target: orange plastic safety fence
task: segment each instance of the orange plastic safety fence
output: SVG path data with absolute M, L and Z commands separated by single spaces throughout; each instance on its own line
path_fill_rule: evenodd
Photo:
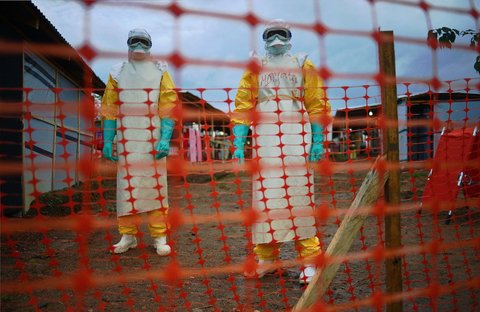
M 388 303 L 401 302 L 405 311 L 475 311 L 479 309 L 480 269 L 479 250 L 480 141 L 478 131 L 480 120 L 479 79 L 465 78 L 442 82 L 435 76 L 427 81 L 398 82 L 397 120 L 386 119 L 379 89 L 386 78 L 374 73 L 372 84 L 336 86 L 324 84 L 322 103 L 332 105 L 331 119 L 325 111 L 310 119 L 324 127 L 323 158 L 318 162 L 306 162 L 310 153 L 309 107 L 291 104 L 303 102 L 304 87 L 293 90 L 300 96 L 286 99 L 278 87 L 265 110 L 250 110 L 245 116 L 254 122 L 246 139 L 245 164 L 234 158 L 235 97 L 240 90 L 232 87 L 183 89 L 178 83 L 175 91 L 179 98 L 172 116 L 176 121 L 167 162 L 155 161 L 154 125 L 127 124 L 130 116 L 152 117 L 139 108 L 119 113 L 113 155 L 119 157 L 118 163 L 102 158 L 103 126 L 97 95 L 104 92 L 92 83 L 91 74 L 85 74 L 85 86 L 74 86 L 61 77 L 61 72 L 49 73 L 57 65 L 43 61 L 51 55 L 66 59 L 72 51 L 54 52 L 51 46 L 34 43 L 25 52 L 14 41 L 0 49 L 0 54 L 17 53 L 26 61 L 22 69 L 26 83 L 20 86 L 0 86 L 2 119 L 1 188 L 1 305 L 4 310 L 55 310 L 264 311 L 292 310 L 306 289 L 299 277 L 306 265 L 314 265 L 319 273 L 338 263 L 341 267 L 313 308 L 324 311 L 383 310 Z M 389 171 L 400 170 L 400 205 L 391 205 L 381 192 L 372 205 L 361 206 L 353 215 L 366 217 L 357 233 L 352 232 L 353 244 L 342 254 L 325 254 L 357 197 L 362 195 L 362 183 L 377 158 L 396 146 L 384 144 L 386 127 L 398 128 L 399 162 L 378 161 L 375 168 L 382 175 Z M 169 13 L 177 19 L 187 15 L 232 20 L 254 27 L 265 22 L 255 14 L 239 15 L 208 12 L 182 7 L 181 2 L 164 5 L 132 2 L 123 4 Z M 174 51 L 164 57 L 178 69 L 193 64 L 259 70 L 253 63 L 193 59 Z M 114 253 L 124 219 L 117 217 L 117 207 L 126 203 L 133 207 L 131 226 L 125 233 L 134 235 L 137 243 L 124 253 Z M 244 276 L 258 268 L 259 248 L 260 237 L 268 239 L 274 260 L 269 267 L 273 272 L 259 279 Z M 440 7 L 423 2 L 384 1 L 368 1 L 373 5 L 390 2 L 422 9 L 427 17 L 430 10 L 451 11 L 478 18 L 478 10 L 473 3 L 469 9 Z M 386 248 L 385 217 L 398 213 L 401 218 L 401 247 Z M 397 257 L 402 276 L 402 292 L 387 293 L 385 261 Z M 325 28 L 320 20 L 313 24 L 294 24 L 300 28 L 315 31 L 320 38 L 334 32 L 373 38 L 377 45 L 379 33 Z M 78 51 L 89 61 L 118 55 L 111 51 L 101 51 L 87 41 Z M 323 78 L 361 78 L 356 73 L 343 74 L 330 71 L 323 55 L 317 74 Z M 166 235 L 171 254 L 160 257 L 153 245 L 160 234 Z M 151 137 L 142 142 L 148 151 L 134 145 L 141 141 L 133 134 L 146 129 Z M 159 209 L 161 216 L 139 212 L 146 203 Z M 414 38 L 400 37 L 399 41 L 428 46 Z M 135 154 L 151 157 L 151 161 L 137 162 L 131 158 Z M 321 253 L 315 251 L 311 238 L 318 237 Z M 96 1 L 84 1 L 87 8 L 96 5 Z M 77 60 L 89 72 L 83 61 Z

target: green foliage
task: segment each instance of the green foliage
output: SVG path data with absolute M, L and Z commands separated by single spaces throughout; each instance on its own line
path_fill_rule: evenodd
M 471 36 L 470 41 L 470 47 L 475 50 L 480 51 L 479 40 L 479 32 L 471 29 L 460 31 L 454 28 L 442 27 L 435 29 L 429 30 L 427 40 L 429 46 L 433 49 L 442 48 L 446 48 L 451 49 L 457 37 Z M 480 55 L 476 57 L 474 65 L 474 69 L 480 74 Z
M 439 47 L 440 48 L 452 48 L 452 44 L 455 42 L 456 38 L 460 33 L 457 29 L 453 29 L 444 27 L 432 30 L 429 30 L 428 35 L 428 41 L 430 46 L 435 49 Z

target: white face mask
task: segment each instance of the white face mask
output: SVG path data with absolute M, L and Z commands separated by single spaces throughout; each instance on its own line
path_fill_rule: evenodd
M 140 61 L 146 59 L 150 54 L 150 47 L 147 46 L 141 43 L 137 43 L 129 45 L 129 54 L 131 59 Z
M 265 44 L 265 48 L 268 54 L 273 55 L 280 55 L 284 54 L 291 48 L 291 44 L 290 44 L 288 39 L 283 38 L 277 35 L 276 35 L 268 39 Z
M 276 46 L 266 47 L 268 54 L 273 55 L 282 55 L 286 53 L 289 49 L 289 45 L 282 45 L 284 46 L 278 45 L 274 45 Z

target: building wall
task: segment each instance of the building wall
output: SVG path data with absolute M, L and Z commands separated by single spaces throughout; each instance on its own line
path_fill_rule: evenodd
M 34 189 L 39 193 L 53 189 L 65 187 L 82 179 L 74 165 L 69 167 L 64 163 L 73 164 L 78 160 L 82 153 L 87 154 L 91 151 L 90 145 L 93 120 L 82 120 L 79 111 L 86 104 L 81 101 L 84 96 L 77 87 L 86 85 L 100 90 L 105 87 L 104 83 L 93 73 L 88 65 L 68 43 L 31 1 L 0 1 L 1 16 L 0 21 L 0 38 L 12 46 L 0 55 L 0 64 L 2 71 L 0 78 L 0 105 L 5 108 L 0 116 L 0 163 L 9 169 L 7 174 L 0 170 L 0 201 L 2 214 L 8 216 L 21 216 L 22 210 L 29 208 L 32 198 L 31 194 Z M 46 46 L 55 47 L 57 52 L 66 52 L 63 56 L 59 54 L 49 55 L 47 50 L 41 50 Z M 32 183 L 33 176 L 39 182 Z M 58 109 L 64 109 L 63 114 Z
M 20 88 L 22 87 L 22 69 L 23 63 L 22 56 L 17 54 L 0 54 L 0 64 L 3 74 L 0 75 L 0 85 L 3 89 L 0 90 L 0 102 L 2 106 L 11 108 L 9 113 L 3 113 L 0 117 L 0 155 L 0 163 L 20 167 L 22 162 L 22 132 L 21 109 L 22 93 Z M 20 173 L 14 172 L 7 173 L 3 170 L 0 170 L 0 185 L 2 196 L 0 196 L 0 204 L 3 216 L 13 216 L 21 214 L 23 206 L 22 189 L 22 177 Z M 4 37 L 4 29 L 0 28 L 0 34 Z
M 411 98 L 408 103 L 406 98 L 400 99 L 397 105 L 399 122 L 399 151 L 400 161 L 417 160 L 425 160 L 433 157 L 441 135 L 442 127 L 457 129 L 464 127 L 473 127 L 480 122 L 480 101 L 477 95 L 471 95 L 469 100 L 462 99 L 465 95 L 456 93 L 454 99 L 448 99 L 448 94 L 444 94 L 421 95 L 423 98 Z M 333 136 L 334 143 L 338 142 L 338 138 L 349 130 L 350 142 L 359 143 L 363 140 L 356 136 L 365 129 L 375 130 L 375 136 L 370 130 L 369 138 L 370 150 L 375 151 L 374 155 L 383 153 L 381 131 L 376 131 L 376 117 L 381 115 L 381 106 L 371 105 L 369 107 L 350 109 L 346 118 L 346 111 L 338 111 L 335 117 L 337 125 L 334 129 Z M 432 129 L 430 124 L 436 118 L 441 124 L 441 129 Z M 407 126 L 407 122 L 418 122 L 418 124 Z M 367 116 L 368 109 L 373 112 L 373 116 Z M 345 152 L 347 147 L 340 151 L 330 150 L 338 153 Z M 442 100 L 437 98 L 442 95 Z
M 23 156 L 25 169 L 23 174 L 24 196 L 25 210 L 27 210 L 34 198 L 33 193 L 37 192 L 41 193 L 65 188 L 70 186 L 82 179 L 77 168 L 78 161 L 85 155 L 92 155 L 93 127 L 93 120 L 90 121 L 82 117 L 81 110 L 82 101 L 85 96 L 76 84 L 70 81 L 67 76 L 49 62 L 34 54 L 26 52 L 24 56 L 23 85 L 28 91 L 24 93 L 24 137 L 25 147 Z
M 407 105 L 404 101 L 399 104 L 398 118 L 401 123 L 407 120 L 408 118 L 414 121 L 420 121 L 424 124 L 408 127 L 399 124 L 399 139 L 400 161 L 415 160 L 425 160 L 434 157 L 443 128 L 450 129 L 459 129 L 465 127 L 473 127 L 480 122 L 480 100 L 457 100 L 453 101 L 445 100 L 432 101 L 434 102 L 423 101 Z M 441 126 L 439 129 L 432 129 L 428 123 L 435 119 L 438 120 Z M 406 116 L 409 112 L 409 117 Z

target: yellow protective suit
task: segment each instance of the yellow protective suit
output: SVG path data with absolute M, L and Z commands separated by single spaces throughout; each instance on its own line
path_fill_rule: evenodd
M 141 61 L 131 60 L 114 66 L 111 71 L 102 102 L 102 115 L 105 119 L 117 121 L 117 152 L 119 158 L 117 176 L 117 215 L 119 219 L 119 233 L 124 234 L 137 234 L 139 219 L 138 214 L 146 212 L 148 216 L 150 233 L 153 238 L 166 235 L 166 227 L 163 216 L 168 212 L 168 195 L 166 159 L 155 160 L 155 147 L 160 137 L 161 118 L 171 118 L 172 110 L 178 102 L 178 98 L 173 81 L 167 70 L 166 63 L 147 60 Z
M 260 260 L 273 260 L 278 254 L 278 243 L 294 240 L 302 257 L 314 256 L 320 252 L 319 240 L 316 236 L 316 230 L 314 212 L 314 180 L 313 172 L 307 164 L 311 141 L 310 121 L 320 122 L 320 116 L 330 113 L 330 107 L 313 63 L 304 55 L 294 55 L 286 54 L 281 56 L 257 58 L 260 71 L 257 73 L 247 70 L 241 80 L 235 101 L 235 108 L 232 120 L 235 124 L 253 125 L 253 159 L 258 159 L 260 171 L 253 176 L 252 193 L 252 206 L 260 212 L 260 219 L 252 226 L 253 242 L 257 244 L 254 250 Z

